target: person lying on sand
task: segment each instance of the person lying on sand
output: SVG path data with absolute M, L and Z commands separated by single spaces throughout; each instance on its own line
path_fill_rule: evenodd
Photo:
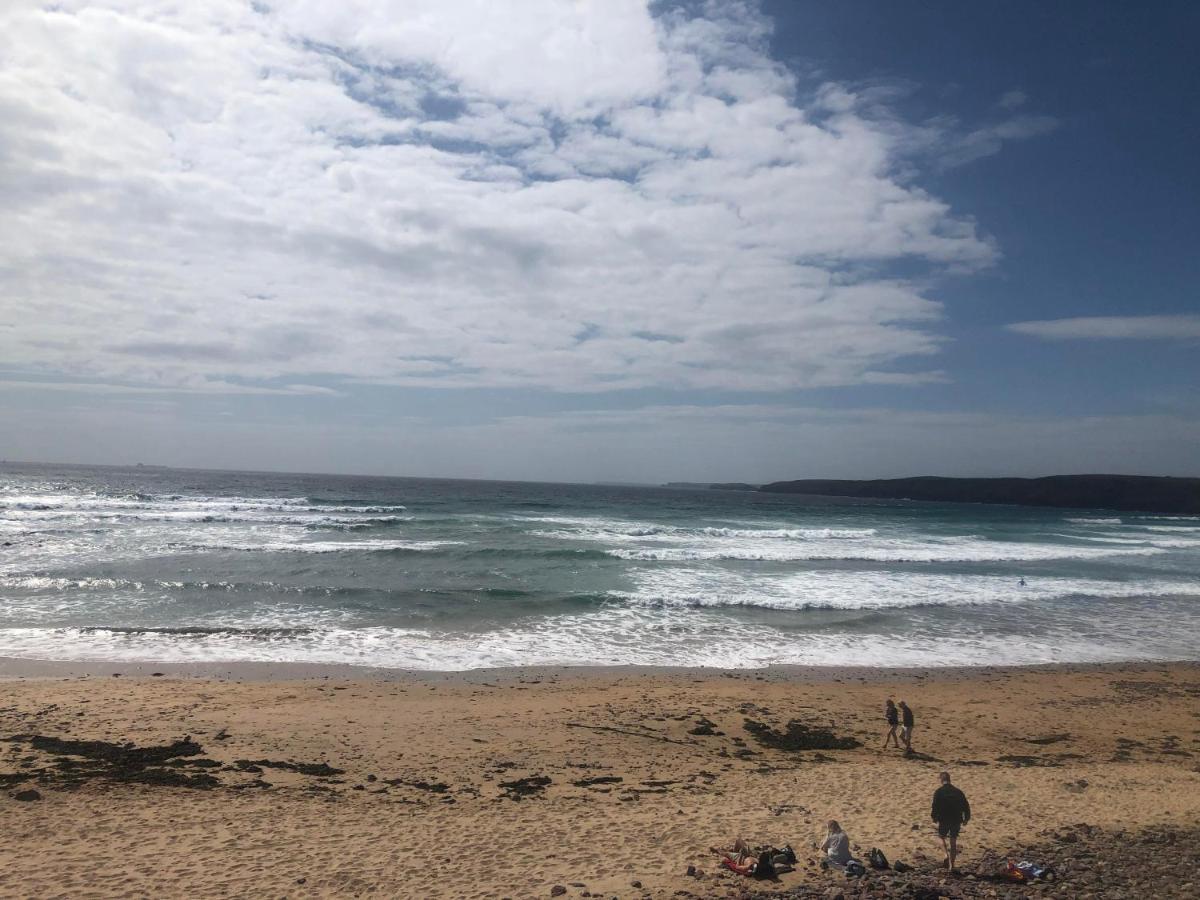
M 731 849 L 713 847 L 709 849 L 723 858 L 717 864 L 738 874 L 763 878 L 774 878 L 779 872 L 792 872 L 797 861 L 796 854 L 789 844 L 781 850 L 772 846 L 764 847 L 757 851 L 744 840 L 738 838 Z
M 752 848 L 745 839 L 737 838 L 731 848 L 710 847 L 710 851 L 722 857 L 718 865 L 723 866 L 739 874 L 746 875 L 753 874 L 757 865 L 757 858 Z

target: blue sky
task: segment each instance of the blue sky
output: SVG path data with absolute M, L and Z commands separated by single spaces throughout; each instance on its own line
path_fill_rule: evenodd
M 1200 271 L 1194 37 L 1200 13 L 1187 3 L 664 3 L 537 0 L 479 8 L 466 0 L 170 4 L 111 2 L 19 3 L 0 13 L 0 450 L 2 458 L 552 480 L 716 480 L 1106 471 L 1196 475 L 1200 442 Z

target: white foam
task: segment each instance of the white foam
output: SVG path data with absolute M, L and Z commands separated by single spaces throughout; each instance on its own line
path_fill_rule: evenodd
M 783 545 L 760 542 L 730 542 L 709 546 L 630 548 L 614 548 L 606 551 L 609 555 L 626 560 L 675 562 L 733 560 L 780 561 L 856 560 L 882 562 L 924 562 L 1029 561 L 1063 559 L 1091 559 L 1119 555 L 1156 555 L 1165 552 L 1163 548 L 1118 546 L 1094 547 L 997 541 L 965 537 L 918 540 L 889 539 L 872 544 L 831 541 L 815 545 Z
M 957 626 L 952 634 L 934 634 L 922 629 L 906 634 L 839 632 L 786 633 L 754 623 L 735 623 L 702 610 L 675 611 L 622 608 L 562 617 L 476 635 L 448 634 L 422 629 L 388 628 L 325 628 L 299 632 L 190 634 L 35 628 L 0 629 L 0 655 L 24 658 L 191 662 L 244 661 L 325 663 L 423 670 L 462 670 L 486 667 L 553 665 L 658 665 L 745 668 L 777 664 L 924 666 L 1005 664 L 1195 658 L 1191 633 L 1182 623 L 1163 620 L 1152 629 L 1134 616 L 1109 621 L 1103 639 L 1068 628 L 1043 628 L 1015 640 L 980 627 Z
M 191 547 L 190 549 L 256 552 L 325 553 L 403 551 L 420 552 L 434 551 L 446 546 L 461 545 L 468 542 L 453 540 L 416 540 L 412 541 L 375 539 L 338 541 L 295 541 L 209 543 Z
M 634 604 L 688 607 L 752 607 L 781 610 L 830 609 L 848 610 L 1020 603 L 1077 597 L 1120 598 L 1191 596 L 1200 597 L 1200 583 L 1167 580 L 1125 581 L 1057 577 L 1035 578 L 1021 586 L 1013 576 L 945 574 L 886 571 L 807 571 L 777 575 L 729 570 L 655 566 L 634 572 L 635 591 L 612 591 L 609 595 Z
M 1063 535 L 1070 543 L 992 540 L 974 535 L 915 535 L 908 531 L 870 527 L 766 527 L 755 528 L 716 526 L 688 527 L 592 517 L 532 516 L 520 520 L 564 526 L 556 529 L 531 531 L 531 535 L 556 540 L 607 543 L 606 553 L 616 558 L 634 561 L 696 562 L 726 560 L 766 561 L 849 560 L 900 562 L 1032 561 L 1058 559 L 1090 559 L 1118 555 L 1156 555 L 1173 544 L 1144 537 L 1138 545 L 1094 546 L 1098 543 L 1125 543 L 1087 535 Z
M 1122 519 L 1114 517 L 1068 517 L 1065 521 L 1077 524 L 1102 525 L 1118 525 L 1122 524 Z

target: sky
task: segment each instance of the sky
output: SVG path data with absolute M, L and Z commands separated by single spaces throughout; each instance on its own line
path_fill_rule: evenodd
M 764 481 L 795 478 L 1110 472 L 1200 476 L 1200 125 L 1195 102 L 1200 5 L 1188 2 L 808 2 L 584 0 L 244 0 L 9 3 L 0 8 L 0 458 L 21 460 L 565 481 Z

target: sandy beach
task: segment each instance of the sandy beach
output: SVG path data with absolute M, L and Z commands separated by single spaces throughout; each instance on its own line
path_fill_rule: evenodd
M 979 886 L 937 875 L 940 852 L 928 820 L 937 773 L 946 768 L 971 799 L 975 815 L 963 833 L 961 866 L 966 874 L 995 856 L 1022 855 L 1086 823 L 1085 833 L 1135 835 L 1166 829 L 1192 835 L 1200 822 L 1200 666 L 1185 664 L 950 670 L 773 669 L 764 671 L 597 669 L 516 669 L 444 675 L 291 667 L 188 668 L 144 665 L 5 662 L 0 667 L 0 773 L 6 840 L 0 843 L 0 895 L 15 897 L 239 896 L 532 897 L 566 896 L 641 897 L 721 897 L 763 891 L 834 897 L 847 882 L 814 866 L 825 819 L 839 818 L 861 856 L 874 846 L 940 880 L 948 897 Z M 709 847 L 738 837 L 798 850 L 798 870 L 767 884 L 718 871 Z M 913 757 L 882 749 L 884 699 L 906 699 L 917 714 Z M 793 750 L 779 746 L 791 720 L 862 743 L 853 749 Z M 1134 896 L 1068 872 L 1042 896 Z M 1154 896 L 1187 896 L 1192 872 L 1154 889 Z

